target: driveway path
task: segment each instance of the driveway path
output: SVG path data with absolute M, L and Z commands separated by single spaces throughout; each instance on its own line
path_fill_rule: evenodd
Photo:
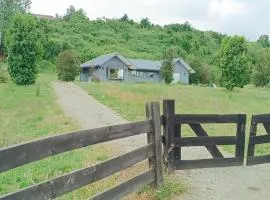
M 120 117 L 120 116 L 104 105 L 100 103 L 89 95 L 82 89 L 78 86 L 72 83 L 57 82 L 53 82 L 53 86 L 55 89 L 59 102 L 66 114 L 78 123 L 82 129 L 90 129 L 119 124 L 128 123 L 127 121 Z M 118 140 L 108 143 L 111 144 L 115 151 L 123 153 L 127 152 L 142 146 L 146 145 L 146 135 L 141 135 Z
M 189 192 L 183 196 L 175 198 L 180 200 L 266 200 L 270 199 L 270 164 L 264 165 L 249 167 L 234 167 L 210 169 L 203 169 L 179 171 L 175 174 L 181 180 L 189 184 Z M 54 82 L 53 85 L 58 96 L 59 101 L 67 115 L 74 119 L 81 127 L 83 129 L 95 128 L 110 125 L 125 123 L 128 122 L 117 114 L 105 106 L 94 99 L 78 86 L 74 84 L 70 83 Z M 146 144 L 146 135 L 142 135 L 111 142 L 112 148 L 116 151 L 126 152 L 138 147 Z M 203 158 L 208 157 L 208 152 L 206 152 L 204 148 L 185 148 L 183 151 L 183 159 L 198 158 Z

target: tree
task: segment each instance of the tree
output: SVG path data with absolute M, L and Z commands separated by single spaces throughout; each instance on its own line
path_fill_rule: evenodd
M 66 15 L 65 13 L 64 20 L 65 20 L 69 21 L 72 15 L 76 12 L 76 8 L 72 5 L 70 5 L 68 9 L 67 7 Z
M 258 56 L 258 59 L 253 70 L 252 79 L 253 77 L 253 82 L 255 85 L 256 86 L 265 86 L 269 84 L 270 80 L 270 49 L 266 48 L 261 50 Z
M 140 27 L 143 28 L 147 28 L 151 26 L 151 23 L 149 19 L 147 18 L 142 18 L 140 22 Z
M 269 36 L 267 35 L 261 35 L 257 41 L 261 46 L 265 48 L 270 46 L 269 40 Z
M 123 15 L 124 16 L 120 18 L 121 23 L 122 22 L 125 22 L 130 24 L 134 24 L 134 22 L 131 18 L 130 20 L 128 16 L 126 13 Z
M 128 22 L 129 20 L 129 18 L 127 14 L 126 13 L 123 15 L 124 16 L 120 18 L 120 21 L 124 22 Z
M 37 20 L 30 15 L 26 14 L 16 14 L 11 24 L 11 28 L 8 30 L 10 41 L 8 48 L 8 57 L 9 73 L 12 79 L 16 84 L 23 85 L 33 84 L 35 82 L 37 73 L 37 67 L 36 63 L 38 56 L 38 47 L 37 43 L 38 39 L 36 30 L 37 28 Z
M 12 17 L 18 12 L 24 13 L 30 9 L 31 1 L 32 0 L 0 0 L 0 54 L 3 54 L 4 52 L 4 47 L 5 33 L 8 27 L 8 26 L 11 22 Z
M 220 82 L 222 86 L 226 87 L 227 90 L 232 90 L 236 87 L 240 87 L 242 88 L 248 83 L 249 79 L 250 72 L 249 69 L 247 62 L 246 53 L 246 44 L 245 46 L 246 41 L 244 37 L 239 36 L 236 36 L 232 37 L 227 37 L 222 40 L 222 44 L 219 50 L 218 55 L 217 64 L 221 72 L 221 78 Z
M 167 85 L 168 83 L 168 85 L 172 83 L 174 79 L 173 80 L 173 75 L 174 67 L 173 62 L 174 54 L 173 49 L 169 48 L 171 49 L 169 49 L 164 53 L 164 57 L 162 63 L 161 71 L 161 75 L 164 80 Z
M 190 79 L 190 83 L 195 84 L 201 83 L 204 84 L 208 84 L 210 81 L 210 70 L 208 65 L 204 63 L 203 63 L 196 57 L 192 55 L 191 55 L 187 57 L 189 65 L 197 72 L 193 74 L 191 74 Z
M 79 61 L 79 57 L 72 51 L 70 49 L 59 54 L 57 60 L 57 66 L 56 64 L 58 77 L 59 80 L 68 81 L 74 81 L 77 75 L 78 75 L 80 62 Z

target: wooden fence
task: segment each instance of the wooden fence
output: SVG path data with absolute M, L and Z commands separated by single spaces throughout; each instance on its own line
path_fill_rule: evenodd
M 0 149 L 0 173 L 43 159 L 47 157 L 92 145 L 141 134 L 147 133 L 148 137 L 148 144 L 145 146 L 133 151 L 94 166 L 90 166 L 50 180 L 34 185 L 22 190 L 0 197 L 0 200 L 17 200 L 25 199 L 30 200 L 53 199 L 67 193 L 107 177 L 115 173 L 128 168 L 146 159 L 149 159 L 150 169 L 133 178 L 91 198 L 92 199 L 119 199 L 124 196 L 139 189 L 145 185 L 150 184 L 160 187 L 163 183 L 161 151 L 162 146 L 161 141 L 160 106 L 158 102 L 147 105 L 147 115 L 148 119 L 144 121 L 95 129 L 81 131 L 59 135 L 23 144 Z
M 255 146 L 261 144 L 265 144 L 270 143 L 270 114 L 266 114 L 262 115 L 256 115 L 252 116 L 251 122 L 250 133 L 249 143 L 247 161 L 247 165 L 253 165 L 266 163 L 270 163 L 270 154 L 268 155 L 259 156 L 255 156 Z M 257 128 L 258 124 L 262 124 L 267 133 L 266 135 L 257 135 Z
M 163 105 L 163 116 L 160 115 L 160 106 L 158 102 L 146 104 L 146 120 L 138 122 L 81 131 L 59 135 L 23 144 L 0 149 L 0 173 L 52 156 L 88 146 L 128 137 L 137 135 L 147 133 L 147 145 L 128 153 L 96 165 L 87 167 L 29 187 L 1 197 L 0 200 L 22 200 L 20 199 L 34 200 L 53 199 L 87 185 L 105 178 L 130 167 L 144 160 L 148 159 L 149 165 L 149 169 L 129 180 L 92 197 L 91 199 L 119 199 L 133 192 L 146 185 L 151 184 L 158 188 L 163 184 L 162 155 L 162 141 L 164 145 L 164 155 L 169 172 L 173 172 L 174 170 L 200 168 L 235 166 L 240 166 L 244 164 L 246 115 L 242 114 L 222 115 L 200 114 L 175 114 L 175 100 L 164 100 Z M 270 114 L 256 115 L 252 117 L 247 161 L 247 165 L 262 164 L 270 161 L 270 155 L 262 156 L 254 156 L 255 149 L 255 145 L 260 144 L 270 143 Z M 202 125 L 210 123 L 219 124 L 236 124 L 236 136 L 228 136 L 210 137 Z M 187 160 L 182 160 L 181 151 L 181 147 L 193 147 L 196 146 L 204 146 L 212 156 L 212 159 Z M 225 158 L 221 151 L 217 147 L 217 145 L 235 145 L 235 156 L 230 158 Z M 181 128 L 185 124 L 189 125 L 197 137 L 182 137 Z M 257 125 L 262 123 L 268 135 L 257 135 Z M 163 138 L 161 135 L 161 125 L 163 125 Z
M 225 115 L 199 114 L 175 114 L 175 100 L 166 100 L 163 102 L 164 124 L 164 135 L 166 139 L 165 152 L 165 156 L 168 160 L 168 166 L 170 173 L 175 170 L 201 168 L 235 166 L 240 166 L 244 164 L 245 136 L 246 115 L 241 114 Z M 219 124 L 228 123 L 237 124 L 236 136 L 228 136 L 210 137 L 201 124 L 208 124 L 211 123 Z M 181 147 L 192 147 L 194 146 L 205 146 L 208 151 L 212 155 L 213 159 L 185 160 L 181 160 Z M 225 158 L 221 152 L 217 147 L 217 145 L 235 145 L 236 147 L 235 157 L 231 158 Z M 198 137 L 182 137 L 181 130 L 181 126 L 187 123 Z

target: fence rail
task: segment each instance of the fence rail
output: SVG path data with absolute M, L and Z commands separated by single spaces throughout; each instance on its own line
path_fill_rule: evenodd
M 37 184 L 16 192 L 0 197 L 0 200 L 8 200 L 21 199 L 34 200 L 53 199 L 94 182 L 105 178 L 115 173 L 128 168 L 144 160 L 151 159 L 150 169 L 127 181 L 92 198 L 95 199 L 105 199 L 109 195 L 111 199 L 117 199 L 134 191 L 144 185 L 152 183 L 157 187 L 161 186 L 163 182 L 162 176 L 161 147 L 161 134 L 160 130 L 161 126 L 160 118 L 159 103 L 152 103 L 148 108 L 151 118 L 144 121 L 114 126 L 110 126 L 101 128 L 74 132 L 55 136 L 23 144 L 0 149 L 0 173 L 20 166 L 52 156 L 91 145 L 146 133 L 152 138 L 147 145 L 133 151 L 94 166 L 87 167 L 53 179 Z
M 175 100 L 165 100 L 163 103 L 165 125 L 164 132 L 166 140 L 166 156 L 168 159 L 168 166 L 170 173 L 175 170 L 200 168 L 217 167 L 236 166 L 243 165 L 244 161 L 245 133 L 246 115 L 240 114 L 221 115 L 215 114 L 175 114 Z M 210 137 L 201 124 L 213 124 L 211 123 L 220 124 L 237 124 L 236 136 L 228 136 Z M 184 160 L 181 159 L 181 147 L 193 147 L 195 146 L 204 146 L 209 152 L 212 155 L 213 159 Z M 235 145 L 236 147 L 235 157 L 231 158 L 224 158 L 222 152 L 218 149 L 217 145 Z M 182 137 L 182 132 L 181 127 L 185 124 L 189 125 L 197 137 Z
M 256 145 L 270 143 L 270 114 L 264 114 L 262 115 L 253 115 L 251 120 L 250 135 L 248 149 L 247 162 L 247 166 L 261 164 L 266 163 L 270 163 L 270 155 L 256 156 L 255 153 L 255 149 Z M 257 128 L 258 124 L 262 124 L 264 128 L 266 131 L 267 135 L 257 135 Z
M 88 146 L 137 135 L 143 134 L 147 134 L 147 145 L 133 151 L 111 159 L 93 166 L 90 166 L 29 187 L 1 197 L 0 200 L 6 200 L 21 199 L 34 200 L 53 199 L 87 185 L 103 179 L 147 159 L 149 163 L 149 169 L 126 181 L 104 191 L 91 198 L 96 200 L 105 199 L 119 199 L 132 192 L 136 191 L 140 188 L 148 184 L 152 184 L 157 188 L 163 185 L 162 152 L 162 141 L 164 145 L 164 155 L 169 172 L 176 170 L 187 169 L 216 167 L 239 166 L 244 164 L 246 115 L 240 114 L 225 115 L 207 114 L 175 114 L 175 100 L 164 100 L 163 105 L 163 116 L 160 115 L 160 105 L 156 102 L 150 104 L 146 104 L 146 120 L 138 122 L 87 130 L 73 132 L 46 138 L 18 145 L 8 147 L 0 149 L 0 173 L 52 156 Z M 247 165 L 252 165 L 270 162 L 270 155 L 259 156 L 255 156 L 255 149 L 256 145 L 270 143 L 270 114 L 254 115 L 252 118 L 248 148 Z M 236 136 L 230 136 L 210 137 L 201 124 L 236 124 Z M 213 157 L 212 159 L 182 160 L 181 147 L 194 147 L 196 146 L 204 146 Z M 217 145 L 233 145 L 236 147 L 235 156 L 231 158 L 225 158 Z M 182 132 L 181 128 L 184 124 L 189 126 L 197 136 L 195 137 L 182 137 Z M 262 124 L 268 135 L 257 135 L 257 128 L 258 124 Z M 163 125 L 163 139 L 161 135 L 161 125 Z

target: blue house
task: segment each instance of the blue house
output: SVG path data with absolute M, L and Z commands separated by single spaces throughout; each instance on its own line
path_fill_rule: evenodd
M 162 66 L 162 61 L 147 60 L 139 59 L 134 59 L 126 58 L 118 53 L 109 54 L 100 56 L 81 65 L 81 70 L 80 79 L 82 82 L 103 81 L 109 81 L 135 83 L 143 82 L 144 83 L 162 83 L 163 80 L 160 74 L 160 70 Z M 189 84 L 189 80 L 190 74 L 195 73 L 195 72 L 183 59 L 179 58 L 175 58 L 173 61 L 174 65 L 174 74 L 173 72 L 174 79 L 174 83 L 180 82 L 184 84 Z

